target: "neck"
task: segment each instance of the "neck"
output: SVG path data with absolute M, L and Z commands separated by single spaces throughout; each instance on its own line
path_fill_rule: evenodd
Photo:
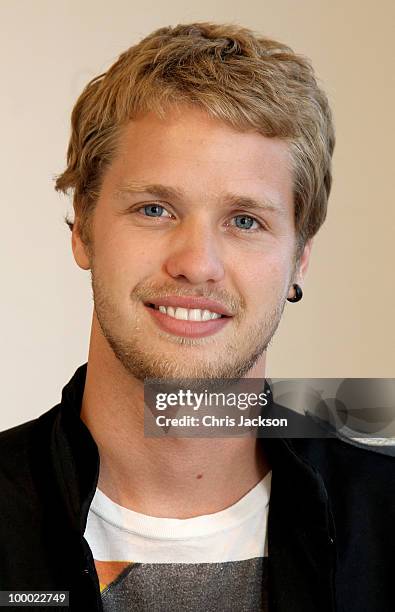
M 100 456 L 99 489 L 114 501 L 124 507 L 152 516 L 174 518 L 185 518 L 218 512 L 235 503 L 261 480 L 268 472 L 270 468 L 258 442 L 255 437 L 225 438 L 173 438 L 169 437 L 149 438 L 144 436 L 144 384 L 131 376 L 114 356 L 104 337 L 96 335 L 95 340 L 91 338 L 86 379 L 82 403 L 81 417 L 91 433 L 98 447 Z M 249 377 L 264 378 L 261 364 L 259 375 L 256 368 L 249 373 Z

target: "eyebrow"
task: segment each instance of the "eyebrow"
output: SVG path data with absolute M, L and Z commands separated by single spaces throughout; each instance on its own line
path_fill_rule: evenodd
M 174 198 L 181 199 L 183 195 L 182 191 L 176 188 L 172 187 L 168 187 L 164 185 L 158 184 L 145 184 L 138 182 L 133 181 L 124 184 L 117 187 L 116 194 L 121 196 L 130 194 L 141 193 L 148 193 L 156 197 L 165 199 L 170 198 Z
M 236 206 L 245 207 L 253 211 L 263 212 L 267 211 L 286 216 L 287 212 L 285 206 L 279 202 L 275 202 L 266 196 L 260 200 L 246 195 L 230 193 L 224 193 L 220 198 L 225 206 L 231 207 Z M 116 194 L 121 197 L 131 194 L 142 193 L 146 193 L 151 195 L 160 199 L 174 199 L 181 200 L 185 198 L 184 193 L 180 189 L 160 184 L 146 184 L 135 181 L 131 181 L 117 187 Z

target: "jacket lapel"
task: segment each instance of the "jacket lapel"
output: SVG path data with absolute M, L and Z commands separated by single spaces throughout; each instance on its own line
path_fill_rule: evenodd
M 268 521 L 269 607 L 271 612 L 315 612 L 331 612 L 335 610 L 334 595 L 334 546 L 333 529 L 326 490 L 319 474 L 298 456 L 293 448 L 291 439 L 259 439 L 272 467 L 272 479 Z

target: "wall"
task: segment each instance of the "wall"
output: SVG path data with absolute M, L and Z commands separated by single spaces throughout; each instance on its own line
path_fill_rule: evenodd
M 0 5 L 0 54 L 3 59 L 1 79 L 1 208 L 2 232 L 0 245 L 2 266 L 1 333 L 1 367 L 2 372 L 0 430 L 35 417 L 59 401 L 61 389 L 87 356 L 92 306 L 89 273 L 78 269 L 72 257 L 69 231 L 61 219 L 71 205 L 53 190 L 53 176 L 63 169 L 69 130 L 69 116 L 75 100 L 85 83 L 112 63 L 119 53 L 155 28 L 165 25 L 200 20 L 238 22 L 289 44 L 297 51 L 310 57 L 332 103 L 337 129 L 337 145 L 334 161 L 334 183 L 327 222 L 315 241 L 314 252 L 302 303 L 286 306 L 284 318 L 269 353 L 268 376 L 276 377 L 395 377 L 394 340 L 394 255 L 395 209 L 393 201 L 394 74 L 393 70 L 395 5 L 391 1 L 321 0 L 278 0 L 239 2 L 201 0 L 188 3 L 178 0 L 134 3 L 129 1 L 3 0 Z

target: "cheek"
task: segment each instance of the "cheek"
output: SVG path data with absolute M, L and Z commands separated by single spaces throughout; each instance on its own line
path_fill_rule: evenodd
M 96 250 L 95 259 L 95 266 L 96 272 L 105 283 L 109 291 L 120 296 L 129 295 L 135 285 L 143 279 L 151 276 L 158 268 L 159 263 L 154 257 L 158 258 L 158 254 L 149 250 L 146 244 L 134 239 L 128 233 L 127 237 L 122 231 L 112 232 L 108 232 Z
M 239 271 L 239 287 L 242 294 L 249 297 L 248 301 L 257 308 L 261 308 L 266 304 L 275 304 L 286 293 L 288 285 L 290 272 L 290 264 L 286 257 L 266 257 L 261 261 L 257 260 L 251 261 L 245 265 L 243 269 Z
M 264 286 L 269 285 L 274 287 L 281 285 L 284 279 L 288 276 L 290 268 L 290 262 L 288 257 L 276 255 L 274 256 L 265 256 L 263 259 L 255 258 L 253 260 L 245 261 L 241 269 L 241 275 L 249 285 L 260 283 Z
M 97 210 L 95 222 L 95 237 L 97 258 L 100 259 L 100 264 L 102 268 L 115 275 L 127 276 L 130 275 L 134 276 L 136 270 L 143 270 L 149 267 L 151 262 L 155 259 L 156 251 L 147 245 L 147 240 L 138 232 L 129 227 L 125 220 L 118 218 L 103 206 Z

